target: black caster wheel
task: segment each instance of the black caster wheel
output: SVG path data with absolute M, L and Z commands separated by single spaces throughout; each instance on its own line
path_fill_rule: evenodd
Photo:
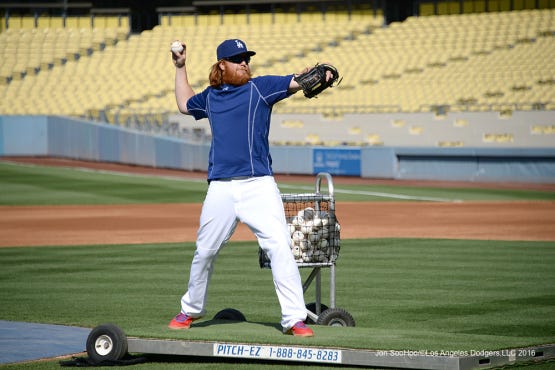
M 89 359 L 93 364 L 98 364 L 104 361 L 122 360 L 127 353 L 128 348 L 126 335 L 120 328 L 113 324 L 103 324 L 93 329 L 90 333 L 87 339 L 86 348 Z
M 342 309 L 338 308 L 331 308 L 322 312 L 318 317 L 316 324 L 318 325 L 331 326 L 354 327 L 355 323 L 354 318 L 346 311 Z
M 307 310 L 319 316 L 319 314 L 328 309 L 328 305 L 327 307 L 326 305 L 321 303 L 320 306 L 320 313 L 317 313 L 316 310 L 316 303 L 314 302 L 306 304 L 306 306 Z M 309 324 L 315 324 L 317 323 L 308 316 L 307 315 L 306 323 Z
M 216 320 L 221 320 L 240 321 L 246 321 L 246 319 L 244 315 L 238 310 L 231 308 L 227 308 L 222 310 L 217 313 L 216 314 L 213 319 Z

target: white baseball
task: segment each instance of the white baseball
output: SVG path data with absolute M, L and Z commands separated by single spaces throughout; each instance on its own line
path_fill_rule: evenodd
M 305 238 L 304 234 L 300 231 L 296 230 L 298 231 L 294 231 L 292 235 L 292 240 L 297 242 L 303 240 Z
M 322 219 L 318 217 L 315 217 L 313 220 L 313 226 L 316 227 L 321 227 L 322 225 Z
M 291 222 L 293 225 L 298 226 L 304 223 L 304 218 L 301 216 L 294 216 Z
M 322 239 L 319 241 L 319 245 L 320 249 L 324 251 L 327 250 L 329 242 L 328 244 L 328 241 L 326 239 Z
M 302 260 L 305 262 L 310 262 L 312 261 L 313 253 L 311 251 L 307 251 L 302 253 Z
M 327 239 L 329 235 L 329 232 L 327 227 L 324 227 L 318 230 L 318 232 L 321 240 L 322 239 Z
M 311 221 L 305 221 L 304 224 L 302 224 L 300 228 L 301 230 L 304 234 L 308 234 L 308 233 L 312 232 L 313 226 L 313 222 Z
M 300 246 L 296 245 L 294 245 L 292 249 L 293 254 L 296 259 L 298 259 L 302 257 L 302 252 Z
M 310 241 L 309 241 L 305 239 L 299 241 L 299 246 L 301 250 L 302 251 L 304 252 L 311 249 L 311 245 Z
M 182 44 L 178 41 L 174 41 L 171 45 L 171 51 L 178 54 L 182 52 L 183 50 L 184 49 Z
M 312 232 L 308 233 L 307 238 L 311 243 L 317 243 L 320 239 L 319 234 L 318 232 L 310 231 Z
M 296 226 L 291 224 L 288 224 L 289 235 L 290 234 L 292 236 L 296 229 Z
M 313 260 L 317 262 L 323 262 L 325 258 L 326 258 L 324 253 L 321 251 L 315 251 L 313 254 Z

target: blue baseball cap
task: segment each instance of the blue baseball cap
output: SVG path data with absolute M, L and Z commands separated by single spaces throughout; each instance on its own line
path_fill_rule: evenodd
M 254 51 L 248 51 L 246 44 L 242 40 L 236 39 L 229 39 L 222 42 L 217 48 L 217 59 L 219 60 L 232 57 L 241 54 L 246 54 L 252 56 L 256 54 Z

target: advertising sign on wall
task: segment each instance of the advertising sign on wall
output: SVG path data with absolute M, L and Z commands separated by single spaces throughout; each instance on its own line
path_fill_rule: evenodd
M 321 172 L 327 172 L 333 175 L 339 175 L 360 176 L 361 172 L 361 154 L 360 149 L 340 149 L 336 148 L 332 149 L 326 148 L 313 148 L 313 173 L 315 174 Z

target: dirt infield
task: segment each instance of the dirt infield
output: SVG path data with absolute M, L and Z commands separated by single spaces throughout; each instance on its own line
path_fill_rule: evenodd
M 408 237 L 501 240 L 534 240 L 555 241 L 555 202 L 473 202 L 451 203 L 423 202 L 336 202 L 336 214 L 342 226 L 341 238 Z M 138 204 L 134 205 L 61 206 L 0 206 L 0 246 L 92 245 L 97 244 L 123 244 L 195 241 L 201 204 Z M 107 165 L 75 161 L 24 159 L 43 164 L 100 168 L 108 170 L 157 174 L 164 175 L 204 178 L 205 174 L 170 170 L 157 170 L 116 165 Z M 246 240 L 255 240 L 248 228 L 241 223 L 231 241 Z M 281 181 L 313 182 L 314 177 L 277 177 Z M 543 190 L 553 191 L 552 185 L 528 185 Z M 354 179 L 334 178 L 334 183 L 339 184 L 346 180 L 352 183 Z M 425 182 L 426 186 L 445 186 L 450 184 Z M 521 184 L 504 184 L 503 188 L 525 186 Z M 363 179 L 358 181 L 376 181 Z

